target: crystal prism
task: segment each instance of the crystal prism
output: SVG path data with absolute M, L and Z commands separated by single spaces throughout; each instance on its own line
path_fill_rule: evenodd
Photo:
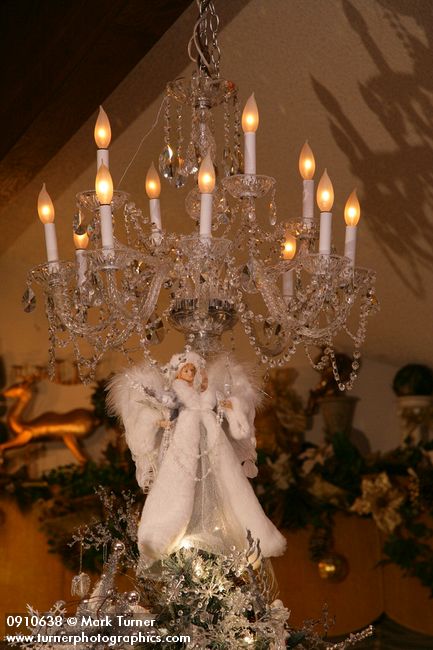
M 30 313 L 35 309 L 36 305 L 36 296 L 34 292 L 30 286 L 28 286 L 24 293 L 22 298 L 22 302 L 23 308 L 26 313 Z
M 89 575 L 83 572 L 79 573 L 81 574 L 76 575 L 72 578 L 71 589 L 71 595 L 76 596 L 83 598 L 88 592 L 90 588 L 91 581 Z
M 172 181 L 174 177 L 175 171 L 173 161 L 173 151 L 168 143 L 162 151 L 159 157 L 159 168 L 161 173 L 166 180 Z

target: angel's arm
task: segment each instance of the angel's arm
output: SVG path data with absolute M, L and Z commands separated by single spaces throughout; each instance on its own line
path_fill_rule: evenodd
M 215 386 L 217 391 L 221 390 L 225 375 L 229 374 L 231 386 L 230 396 L 218 401 L 228 423 L 233 446 L 244 468 L 245 474 L 250 477 L 258 475 L 255 463 L 257 456 L 254 423 L 255 411 L 260 399 L 260 392 L 255 383 L 253 375 L 239 363 L 231 360 L 228 362 L 224 359 L 215 361 L 210 371 L 209 381 Z

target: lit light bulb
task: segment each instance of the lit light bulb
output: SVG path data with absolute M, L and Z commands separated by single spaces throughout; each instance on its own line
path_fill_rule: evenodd
M 315 169 L 315 159 L 312 151 L 307 140 L 301 150 L 299 158 L 299 170 L 301 175 L 304 180 L 312 180 L 314 175 Z
M 108 205 L 111 203 L 113 195 L 113 183 L 111 175 L 106 165 L 102 163 L 97 173 L 95 182 L 95 186 L 97 197 L 101 205 Z
M 294 236 L 288 235 L 283 245 L 282 256 L 284 260 L 291 260 L 295 256 L 296 250 L 296 240 Z
M 145 182 L 146 192 L 150 200 L 159 198 L 161 191 L 161 184 L 159 176 L 153 162 L 152 163 L 147 173 Z
M 210 155 L 209 151 L 202 161 L 199 169 L 198 178 L 198 184 L 200 193 L 205 194 L 210 194 L 213 192 L 215 185 L 215 172 L 213 164 Z
M 87 233 L 88 232 L 86 232 L 82 234 L 74 233 L 73 236 L 74 244 L 76 249 L 79 250 L 83 250 L 87 249 L 89 242 L 89 237 Z
M 40 219 L 43 224 L 52 223 L 54 222 L 55 214 L 54 206 L 50 196 L 46 189 L 45 182 L 38 196 L 38 201 L 37 206 L 38 214 Z
M 359 221 L 361 212 L 360 205 L 359 201 L 357 197 L 356 190 L 353 190 L 346 202 L 344 212 L 344 216 L 345 222 L 347 226 L 356 226 Z
M 255 641 L 253 636 L 249 633 L 246 633 L 243 639 L 243 640 L 246 645 L 250 645 L 254 644 Z
M 245 105 L 242 115 L 242 128 L 244 133 L 249 132 L 256 132 L 259 124 L 259 116 L 257 104 L 253 93 L 248 99 Z
M 99 149 L 106 149 L 109 147 L 111 140 L 111 128 L 109 120 L 107 115 L 101 105 L 99 111 L 98 117 L 95 126 L 94 133 L 94 137 L 96 144 Z
M 181 541 L 180 547 L 185 549 L 189 549 L 193 547 L 193 545 L 191 541 L 189 539 L 185 538 Z
M 334 192 L 332 183 L 329 177 L 326 168 L 320 180 L 318 185 L 316 197 L 318 206 L 321 212 L 330 212 L 332 208 L 334 200 Z

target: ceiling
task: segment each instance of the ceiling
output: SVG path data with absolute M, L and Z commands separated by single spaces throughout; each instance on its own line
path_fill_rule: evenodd
M 359 229 L 358 262 L 377 270 L 382 313 L 372 319 L 365 349 L 367 356 L 398 365 L 415 360 L 433 365 L 433 25 L 430 0 L 215 0 L 221 20 L 222 73 L 237 82 L 244 100 L 254 89 L 261 114 L 258 136 L 258 171 L 277 177 L 279 211 L 283 219 L 300 214 L 301 188 L 296 161 L 304 140 L 308 138 L 317 159 L 317 175 L 326 166 L 335 187 L 334 229 L 336 245 L 341 247 L 344 234 L 342 215 L 345 200 L 355 185 L 361 200 L 362 220 Z M 169 1 L 53 2 L 4 2 L 6 42 L 1 38 L 2 62 L 6 61 L 6 95 L 2 104 L 2 135 L 0 139 L 1 251 L 0 270 L 10 278 L 2 299 L 5 307 L 1 334 L 12 350 L 24 344 L 35 357 L 42 347 L 30 342 L 35 332 L 44 332 L 43 316 L 31 317 L 35 325 L 21 325 L 18 301 L 27 268 L 44 257 L 43 235 L 35 217 L 35 201 L 42 181 L 46 181 L 56 205 L 60 248 L 71 253 L 71 224 L 75 193 L 94 184 L 94 159 L 93 126 L 98 105 L 103 101 L 113 126 L 111 165 L 115 182 L 121 177 L 143 137 L 155 121 L 165 82 L 189 70 L 186 46 L 196 14 L 195 4 Z M 122 184 L 144 208 L 143 178 L 151 159 L 157 159 L 162 140 L 161 122 L 146 139 Z M 182 206 L 184 195 L 164 186 L 162 201 L 164 223 L 188 230 L 190 226 Z

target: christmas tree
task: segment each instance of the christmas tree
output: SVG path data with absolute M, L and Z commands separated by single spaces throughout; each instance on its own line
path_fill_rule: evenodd
M 248 647 L 258 650 L 280 650 L 286 648 L 345 648 L 370 635 L 370 628 L 336 645 L 329 645 L 315 633 L 313 620 L 298 631 L 289 626 L 289 612 L 278 598 L 278 588 L 268 556 L 284 550 L 284 539 L 264 514 L 252 490 L 247 477 L 255 474 L 254 414 L 259 392 L 244 367 L 225 355 L 207 363 L 204 358 L 188 349 L 162 368 L 150 363 L 134 367 L 111 380 L 110 406 L 121 414 L 127 438 L 136 466 L 138 483 L 148 495 L 143 508 L 128 492 L 120 499 L 110 492 L 99 490 L 105 515 L 103 520 L 78 529 L 73 540 L 84 553 L 91 548 L 101 552 L 105 561 L 102 575 L 92 588 L 89 575 L 81 571 L 72 580 L 72 594 L 80 599 L 73 616 L 67 615 L 65 602 L 57 603 L 49 614 L 41 617 L 32 609 L 30 614 L 43 622 L 32 629 L 34 639 L 22 645 L 30 650 L 72 645 L 84 649 L 107 647 L 123 648 L 132 645 L 149 649 L 156 643 L 166 649 L 187 648 L 225 650 Z M 116 581 L 118 575 L 127 574 L 131 588 L 121 591 Z M 245 526 L 248 522 L 255 528 L 254 534 Z M 58 625 L 45 625 L 55 619 Z M 262 551 L 262 537 L 267 550 Z

